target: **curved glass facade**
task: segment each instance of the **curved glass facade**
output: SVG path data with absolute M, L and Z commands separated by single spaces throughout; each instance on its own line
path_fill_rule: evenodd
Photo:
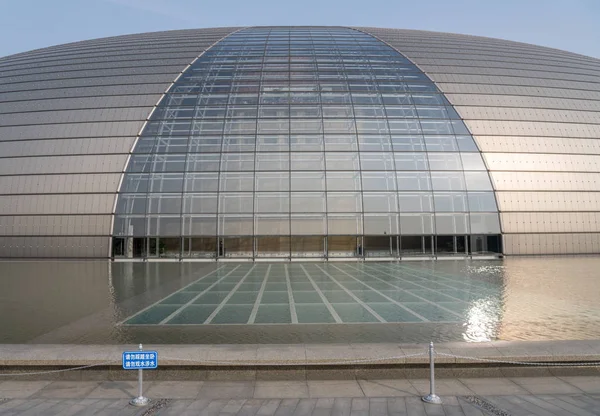
M 457 253 L 500 251 L 498 209 L 488 173 L 478 149 L 462 120 L 430 79 L 404 56 L 370 35 L 348 28 L 272 28 L 245 28 L 226 37 L 200 56 L 169 89 L 151 116 L 135 146 L 122 181 L 115 212 L 113 255 L 131 257 L 393 257 L 406 254 Z

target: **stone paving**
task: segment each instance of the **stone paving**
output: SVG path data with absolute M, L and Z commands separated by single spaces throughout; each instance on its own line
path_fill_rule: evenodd
M 176 415 L 180 416 L 191 415 L 295 416 L 308 415 L 324 416 L 411 415 L 579 415 L 600 415 L 600 376 L 571 376 L 559 377 L 458 378 L 437 380 L 436 391 L 443 399 L 443 405 L 425 404 L 420 398 L 428 393 L 429 383 L 426 379 L 336 380 L 280 381 L 152 381 L 145 383 L 144 395 L 153 400 L 146 408 L 134 408 L 127 401 L 136 394 L 136 383 L 129 381 L 29 381 L 9 380 L 0 382 L 0 415 Z

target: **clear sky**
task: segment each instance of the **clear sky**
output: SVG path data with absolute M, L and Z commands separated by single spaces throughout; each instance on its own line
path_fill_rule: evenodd
M 553 47 L 600 58 L 600 0 L 316 0 L 0 0 L 2 23 L 0 27 L 0 56 L 16 53 L 52 45 L 88 39 L 134 33 L 176 29 L 228 26 L 268 25 L 346 25 L 417 29 L 468 34 L 495 37 Z

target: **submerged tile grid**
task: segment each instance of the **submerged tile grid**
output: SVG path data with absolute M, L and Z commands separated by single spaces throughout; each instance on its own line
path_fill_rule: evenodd
M 448 274 L 427 266 L 410 266 L 392 263 L 306 263 L 266 263 L 227 265 L 205 275 L 125 320 L 124 325 L 180 325 L 223 324 L 362 323 L 459 322 L 464 319 L 472 305 L 485 299 L 492 304 L 500 302 L 500 288 L 491 282 L 481 281 L 465 275 Z

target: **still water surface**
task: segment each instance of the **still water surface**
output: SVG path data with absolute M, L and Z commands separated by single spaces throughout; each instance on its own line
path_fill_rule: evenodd
M 430 262 L 362 263 L 249 264 L 185 263 L 114 263 L 103 261 L 56 261 L 0 262 L 0 343 L 79 343 L 83 344 L 144 343 L 200 343 L 409 342 L 448 341 L 483 342 L 494 340 L 555 340 L 600 339 L 600 257 L 535 257 L 488 261 L 464 260 Z

